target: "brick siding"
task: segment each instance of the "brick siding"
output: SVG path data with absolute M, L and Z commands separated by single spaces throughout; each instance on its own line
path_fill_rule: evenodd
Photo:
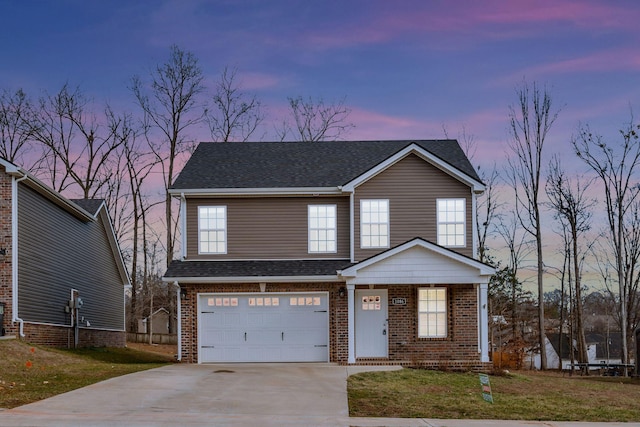
M 4 329 L 5 335 L 17 335 L 17 325 L 12 323 L 12 252 L 11 248 L 12 240 L 12 180 L 10 176 L 4 172 L 4 168 L 0 166 L 0 249 L 6 249 L 6 255 L 0 255 L 0 302 L 4 304 L 4 314 L 2 324 L 0 327 Z
M 484 371 L 490 369 L 490 364 L 480 362 L 478 343 L 476 290 L 473 285 L 448 285 L 449 314 L 447 338 L 435 339 L 418 338 L 417 321 L 417 301 L 418 285 L 393 285 L 389 286 L 376 286 L 377 289 L 388 289 L 389 307 L 389 359 L 358 359 L 357 364 L 394 364 L 424 367 L 434 369 Z M 265 292 L 329 292 L 329 326 L 330 362 L 341 364 L 348 364 L 348 314 L 347 295 L 339 297 L 339 288 L 345 288 L 345 284 L 329 283 L 319 284 L 267 284 Z M 197 335 L 197 293 L 223 293 L 260 292 L 259 285 L 255 284 L 181 284 L 182 288 L 187 290 L 186 297 L 182 299 L 181 315 L 182 327 L 182 361 L 188 363 L 197 363 L 198 350 Z M 406 298 L 407 305 L 392 305 L 392 298 Z
M 72 348 L 74 345 L 74 332 L 73 328 L 66 326 L 62 326 L 35 324 L 24 322 L 24 337 L 19 338 L 24 341 L 33 344 L 61 348 Z M 80 328 L 78 335 L 78 347 L 126 347 L 126 335 L 125 331 L 112 331 Z

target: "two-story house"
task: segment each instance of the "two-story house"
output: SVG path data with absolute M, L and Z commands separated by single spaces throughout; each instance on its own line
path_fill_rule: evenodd
M 169 191 L 181 200 L 182 258 L 172 262 L 163 279 L 179 287 L 179 359 L 189 362 L 274 362 L 399 363 L 463 369 L 482 369 L 488 367 L 487 284 L 494 269 L 474 259 L 476 244 L 475 220 L 476 198 L 485 188 L 455 139 L 414 141 L 362 141 L 274 143 L 200 143 Z
M 130 282 L 104 200 L 91 199 L 69 200 L 50 188 L 19 166 L 0 158 L 0 312 L 1 326 L 0 335 L 16 337 L 31 343 L 61 347 L 86 346 L 126 346 L 125 317 L 125 291 Z

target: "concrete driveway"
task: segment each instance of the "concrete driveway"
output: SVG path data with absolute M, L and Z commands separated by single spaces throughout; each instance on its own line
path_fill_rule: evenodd
M 392 367 L 347 367 L 328 364 L 218 364 L 212 365 L 174 365 L 115 378 L 35 403 L 0 412 L 0 426 L 267 426 L 447 426 L 451 427 L 472 426 L 539 426 L 585 425 L 568 423 L 410 419 L 348 418 L 346 380 L 348 375 L 365 370 L 396 369 Z M 626 427 L 632 425 L 620 423 Z

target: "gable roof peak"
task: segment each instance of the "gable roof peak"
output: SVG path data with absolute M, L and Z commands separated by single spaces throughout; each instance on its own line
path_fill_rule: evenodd
M 202 189 L 296 188 L 337 188 L 349 182 L 410 146 L 415 145 L 446 164 L 479 182 L 478 176 L 456 140 L 373 140 L 365 141 L 287 142 L 223 142 L 219 143 L 201 142 L 171 187 L 175 194 L 181 190 Z

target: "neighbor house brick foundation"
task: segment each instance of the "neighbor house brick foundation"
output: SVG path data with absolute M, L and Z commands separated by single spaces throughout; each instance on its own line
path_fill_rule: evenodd
M 33 324 L 24 322 L 24 337 L 19 338 L 26 342 L 39 345 L 62 348 L 74 348 L 74 331 L 72 327 L 37 324 Z M 90 329 L 80 328 L 78 332 L 78 347 L 126 347 L 126 333 L 123 331 L 114 331 Z

